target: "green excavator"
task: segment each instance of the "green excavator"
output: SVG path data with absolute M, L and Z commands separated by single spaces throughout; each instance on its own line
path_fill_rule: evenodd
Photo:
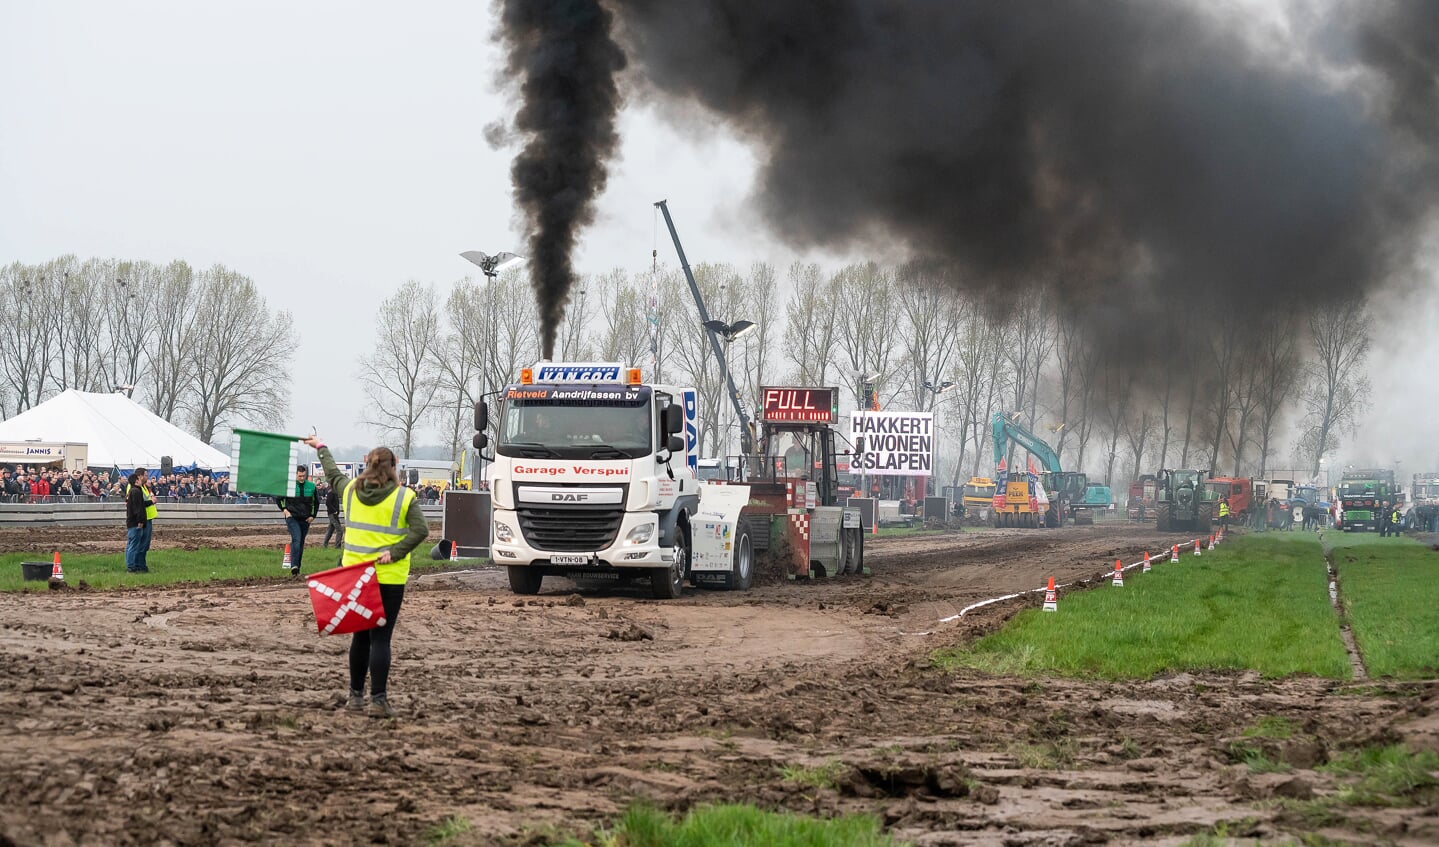
M 992 424 L 992 439 L 996 468 L 1002 467 L 1011 441 L 1023 448 L 1037 459 L 1044 469 L 1040 479 L 1049 500 L 1042 525 L 1057 528 L 1072 517 L 1075 524 L 1093 524 L 1092 512 L 1083 502 L 1088 481 L 1086 473 L 1063 471 L 1057 453 L 1045 442 L 1017 422 L 1018 414 L 1011 416 L 996 411 Z M 1002 480 L 996 483 L 995 526 L 1038 526 L 1038 515 L 1031 515 L 1030 497 L 1025 474 L 1009 474 L 1001 469 Z

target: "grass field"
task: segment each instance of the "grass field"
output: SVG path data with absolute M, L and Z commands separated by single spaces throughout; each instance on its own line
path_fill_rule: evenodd
M 130 574 L 125 571 L 123 554 L 65 554 L 62 564 L 67 584 L 78 587 L 82 579 L 90 587 L 96 589 L 235 579 L 273 579 L 279 581 L 290 579 L 289 573 L 281 568 L 281 551 L 257 547 L 256 549 L 152 550 L 148 558 L 150 572 L 146 574 Z M 46 581 L 23 581 L 21 562 L 51 562 L 51 553 L 18 553 L 0 555 L 0 591 L 47 590 Z M 307 546 L 303 573 L 308 574 L 336 566 L 339 553 L 333 549 L 324 550 Z M 432 544 L 428 542 L 421 545 L 412 556 L 412 568 L 417 571 L 447 566 L 448 562 L 431 562 L 429 555 Z M 462 563 L 473 564 L 484 560 L 461 560 Z
M 878 819 L 866 816 L 852 816 L 829 819 L 820 819 L 788 813 L 767 812 L 750 805 L 717 805 L 697 808 L 678 820 L 663 812 L 642 806 L 632 808 L 623 815 L 613 832 L 601 833 L 589 841 L 566 840 L 561 847 L 901 847 L 900 843 L 883 834 Z
M 1331 558 L 1339 578 L 1342 602 L 1369 675 L 1378 677 L 1430 678 L 1439 673 L 1439 552 L 1408 538 L 1381 538 L 1376 534 L 1330 532 L 1324 534 L 1324 543 L 1332 548 Z
M 1254 669 L 1271 678 L 1298 673 L 1346 679 L 1350 672 L 1336 617 L 1327 595 L 1327 577 L 1321 549 L 1314 536 L 1294 534 L 1281 537 L 1248 537 L 1228 543 L 1197 559 L 1185 554 L 1180 563 L 1158 562 L 1149 575 L 1129 571 L 1124 588 L 1103 587 L 1061 595 L 1057 614 L 1025 609 L 1004 629 L 976 642 L 937 652 L 932 659 L 940 667 L 969 667 L 1002 674 L 1052 674 L 1107 678 L 1145 678 L 1168 671 Z

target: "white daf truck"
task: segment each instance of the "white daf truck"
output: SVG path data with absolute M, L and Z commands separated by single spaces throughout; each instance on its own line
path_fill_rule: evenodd
M 612 363 L 543 363 L 522 370 L 520 382 L 503 388 L 494 434 L 495 457 L 487 476 L 493 499 L 491 561 L 506 566 L 512 591 L 525 595 L 537 594 L 546 575 L 591 580 L 648 578 L 655 598 L 678 598 L 685 581 L 744 590 L 753 582 L 754 546 L 739 517 L 750 496 L 747 485 L 703 485 L 695 474 L 698 461 L 697 393 L 691 388 L 644 384 L 639 370 Z

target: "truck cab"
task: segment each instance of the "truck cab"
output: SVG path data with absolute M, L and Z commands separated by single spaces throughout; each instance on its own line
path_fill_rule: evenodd
M 512 589 L 518 594 L 536 594 L 546 575 L 618 580 L 647 575 L 657 598 L 677 597 L 696 560 L 695 527 L 700 521 L 702 485 L 697 477 L 696 391 L 692 388 L 642 383 L 640 371 L 609 363 L 541 364 L 521 371 L 521 381 L 502 390 L 495 428 L 495 456 L 488 473 L 493 498 L 492 561 L 506 567 Z M 730 508 L 721 501 L 744 498 L 743 486 L 731 486 L 732 492 L 709 497 L 703 521 L 711 527 L 702 554 L 709 558 L 716 543 L 734 544 L 739 505 Z M 731 521 L 707 513 L 716 509 L 733 512 Z

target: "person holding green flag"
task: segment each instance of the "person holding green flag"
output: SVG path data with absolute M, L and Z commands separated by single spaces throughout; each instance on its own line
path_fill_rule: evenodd
M 305 541 L 311 524 L 319 510 L 318 495 L 314 483 L 308 479 L 308 469 L 303 465 L 296 465 L 295 484 L 292 496 L 276 497 L 276 502 L 281 511 L 285 514 L 287 527 L 291 540 L 291 575 L 297 578 L 300 574 Z
M 328 484 L 337 492 L 344 509 L 343 567 L 374 562 L 385 617 L 385 625 L 353 633 L 349 654 L 350 686 L 346 709 L 359 712 L 365 708 L 365 680 L 370 677 L 369 716 L 389 719 L 397 714 L 388 702 L 387 680 L 391 662 L 391 639 L 409 575 L 411 554 L 430 532 L 415 491 L 400 485 L 395 454 L 387 447 L 377 447 L 366 453 L 363 471 L 352 481 L 337 467 L 329 450 L 314 434 L 302 442 L 317 450 Z

